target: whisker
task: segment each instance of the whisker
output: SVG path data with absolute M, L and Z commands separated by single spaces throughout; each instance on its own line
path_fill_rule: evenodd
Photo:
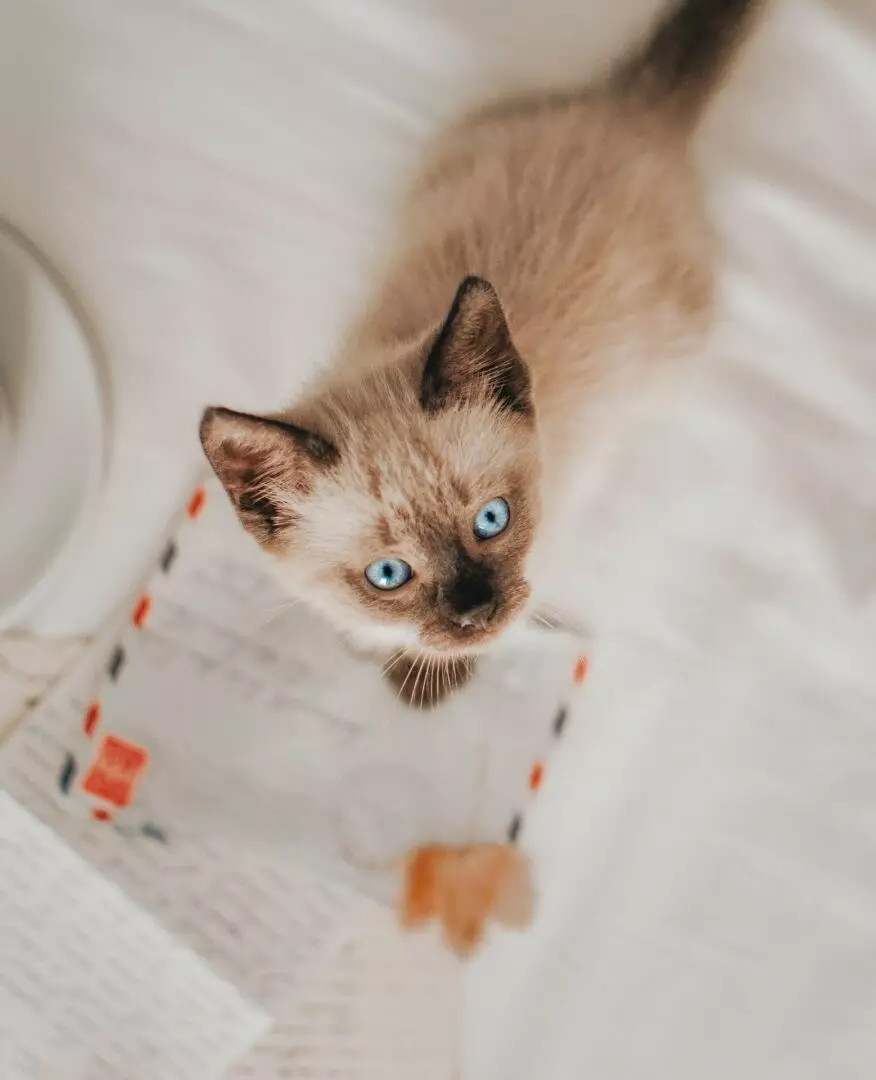
M 251 628 L 251 633 L 263 629 L 278 618 L 299 604 L 303 602 L 302 598 L 298 598 L 269 609 L 266 613 L 261 613 L 266 616 L 259 622 L 254 624 Z
M 420 679 L 425 667 L 424 661 L 422 655 L 418 659 L 416 667 L 416 672 L 410 696 L 411 704 L 416 705 L 417 701 L 417 690 Z
M 432 657 L 430 655 L 425 658 L 424 671 L 423 687 L 422 691 L 424 696 L 428 693 L 430 685 L 431 669 L 432 665 L 431 663 Z
M 529 614 L 529 620 L 540 626 L 550 630 L 566 630 L 575 631 L 579 629 L 572 620 L 558 609 L 550 605 L 540 605 L 540 607 Z
M 405 651 L 400 651 L 391 655 L 381 669 L 381 675 L 387 676 L 389 673 L 406 655 Z
M 411 700 L 414 705 L 418 704 L 417 694 L 421 676 L 425 678 L 428 668 L 428 656 L 424 656 L 423 652 L 421 651 L 419 663 L 419 669 L 414 683 Z
M 548 603 L 545 607 L 547 614 L 561 623 L 568 624 L 571 622 L 570 618 L 558 607 Z
M 410 677 L 416 668 L 419 661 L 423 654 L 423 650 L 420 650 L 416 658 L 412 661 L 411 666 L 400 687 L 395 700 L 399 700 Z
M 438 700 L 440 689 L 440 682 L 441 664 L 439 658 L 435 657 L 433 659 L 431 696 L 433 701 Z
M 396 695 L 396 700 L 399 700 L 410 677 L 414 669 L 415 662 L 412 660 L 406 675 L 400 685 Z

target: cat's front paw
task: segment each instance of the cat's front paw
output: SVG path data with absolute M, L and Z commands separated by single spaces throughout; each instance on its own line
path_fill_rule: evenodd
M 396 691 L 398 698 L 411 707 L 420 708 L 432 708 L 469 679 L 474 671 L 475 661 L 473 657 L 461 657 L 444 660 L 434 656 L 421 656 L 397 652 L 388 662 L 384 669 L 385 678 Z

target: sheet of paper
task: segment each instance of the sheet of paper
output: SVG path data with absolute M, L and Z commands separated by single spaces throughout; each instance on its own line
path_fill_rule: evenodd
M 0 1001 L 0 1075 L 6 1080 L 206 1080 L 222 1074 L 269 1026 L 269 1017 L 231 985 L 214 974 L 202 958 L 181 944 L 8 795 L 0 792 Z
M 180 529 L 143 594 L 133 602 L 133 623 L 109 654 L 109 677 L 95 694 L 91 715 L 79 733 L 68 790 L 92 813 L 109 814 L 116 829 L 172 845 L 178 840 L 314 863 L 371 894 L 387 895 L 393 862 L 419 843 L 503 840 L 526 795 L 529 775 L 549 747 L 556 712 L 571 707 L 574 665 L 582 643 L 570 635 L 525 629 L 507 651 L 481 660 L 475 679 L 433 711 L 413 711 L 399 701 L 374 660 L 358 657 L 306 607 L 290 602 L 237 528 L 221 491 L 197 498 L 198 516 Z
M 393 864 L 413 846 L 436 842 L 502 841 L 519 831 L 520 817 L 560 729 L 577 712 L 574 675 L 582 641 L 564 633 L 525 630 L 517 642 L 483 662 L 471 683 L 431 712 L 413 711 L 398 702 L 374 662 L 363 660 L 301 605 L 292 605 L 234 520 L 221 491 L 199 492 L 141 595 L 133 599 L 125 624 L 99 651 L 98 672 L 82 671 L 26 722 L 0 758 L 0 782 L 142 906 L 274 1015 L 288 1008 L 307 973 L 323 961 L 365 904 L 392 901 L 398 884 Z

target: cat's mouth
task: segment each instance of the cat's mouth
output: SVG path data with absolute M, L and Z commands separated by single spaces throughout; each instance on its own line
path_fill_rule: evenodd
M 445 656 L 464 656 L 481 651 L 505 632 L 524 612 L 529 595 L 529 588 L 524 582 L 512 593 L 478 611 L 440 615 L 420 629 L 419 638 L 426 648 Z

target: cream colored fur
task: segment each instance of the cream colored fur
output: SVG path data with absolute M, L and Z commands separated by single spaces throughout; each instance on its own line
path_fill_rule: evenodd
M 481 275 L 494 285 L 505 309 L 513 339 L 531 372 L 544 464 L 543 496 L 549 504 L 562 494 L 570 471 L 579 467 L 589 442 L 616 418 L 615 407 L 626 394 L 639 394 L 699 344 L 708 325 L 712 292 L 713 242 L 685 133 L 668 117 L 635 103 L 597 97 L 529 108 L 493 119 L 467 121 L 442 139 L 412 192 L 401 222 L 395 255 L 365 317 L 354 326 L 330 378 L 353 377 L 365 366 L 384 363 L 393 350 L 436 332 L 458 285 L 467 274 Z

